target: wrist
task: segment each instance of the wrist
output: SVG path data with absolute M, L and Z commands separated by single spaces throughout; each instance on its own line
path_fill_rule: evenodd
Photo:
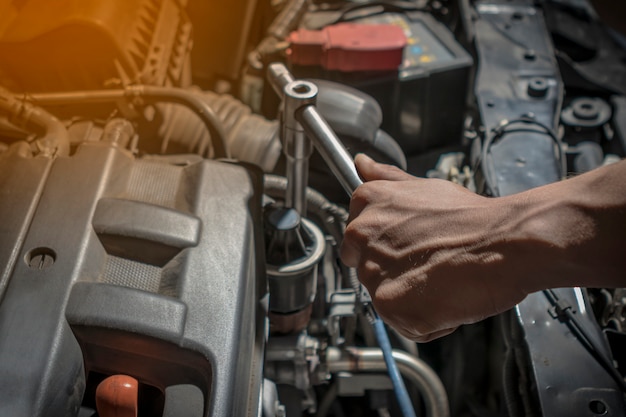
M 626 191 L 622 185 L 616 185 L 615 179 L 620 179 L 610 170 L 624 171 L 625 164 L 620 167 L 607 167 L 567 180 L 541 187 L 522 193 L 502 198 L 500 203 L 509 207 L 510 217 L 509 227 L 518 260 L 519 279 L 523 282 L 524 291 L 531 292 L 547 288 L 581 286 L 593 287 L 606 286 L 624 286 L 623 273 L 626 261 L 621 253 L 626 235 L 626 215 L 624 211 Z
M 520 256 L 518 268 L 527 293 L 549 288 L 583 285 L 582 277 L 588 274 L 578 262 L 582 245 L 593 237 L 594 232 L 592 223 L 579 204 L 567 193 L 563 195 L 554 195 L 553 190 L 537 189 L 518 196 L 514 204 L 516 214 L 515 229 L 513 233 Z

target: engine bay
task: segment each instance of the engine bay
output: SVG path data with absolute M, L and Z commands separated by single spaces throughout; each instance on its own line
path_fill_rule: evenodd
M 626 293 L 620 288 L 559 288 L 531 294 L 514 309 L 428 343 L 416 344 L 381 322 L 355 272 L 338 258 L 352 191 L 361 183 L 351 159 L 360 152 L 417 176 L 450 180 L 486 197 L 502 197 L 577 175 L 626 158 L 626 37 L 618 19 L 625 14 L 624 5 L 583 0 L 237 0 L 173 0 L 89 1 L 0 0 L 0 273 L 0 416 L 71 416 L 76 417 L 151 416 L 363 417 L 376 416 L 625 416 Z

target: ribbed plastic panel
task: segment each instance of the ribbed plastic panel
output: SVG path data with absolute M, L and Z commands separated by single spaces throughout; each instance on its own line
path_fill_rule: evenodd
M 12 0 L 0 0 L 0 15 L 7 16 L 0 23 L 0 56 L 12 58 L 0 60 L 0 71 L 7 80 L 7 87 L 17 92 L 28 91 L 57 91 L 83 89 L 96 89 L 132 83 L 179 86 L 182 82 L 184 64 L 191 47 L 191 24 L 181 4 L 174 0 L 137 0 L 113 1 L 85 0 L 74 2 L 51 2 L 47 0 L 27 0 L 20 2 L 18 7 Z

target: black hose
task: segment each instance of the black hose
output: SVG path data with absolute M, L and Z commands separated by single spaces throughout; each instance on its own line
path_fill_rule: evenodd
M 338 396 L 338 391 L 339 391 L 337 382 L 333 382 L 329 387 L 319 403 L 317 411 L 314 417 L 326 417 L 331 409 L 333 404 Z
M 347 6 L 340 10 L 340 15 L 335 20 L 328 24 L 343 22 L 360 19 L 385 12 L 402 13 L 418 11 L 423 11 L 424 7 L 412 1 L 403 1 L 375 0 L 373 1 L 369 1 L 354 3 Z M 362 10 L 373 8 L 381 9 L 375 11 L 372 13 L 356 13 Z M 349 16 L 354 13 L 357 14 L 353 17 Z
M 50 106 L 83 103 L 104 103 L 115 102 L 121 99 L 141 99 L 156 102 L 171 102 L 184 105 L 191 109 L 201 118 L 210 134 L 215 158 L 230 158 L 226 143 L 226 135 L 221 122 L 215 112 L 202 98 L 190 91 L 178 88 L 136 85 L 124 89 L 110 90 L 99 90 L 30 94 L 24 98 L 42 106 Z
M 502 378 L 503 382 L 503 392 L 506 406 L 510 417 L 524 417 L 524 408 L 520 399 L 519 386 L 520 383 L 516 364 L 515 355 L 513 348 L 509 348 L 505 355 Z
M 219 118 L 227 138 L 227 147 L 232 158 L 257 165 L 262 168 L 264 172 L 270 172 L 274 169 L 281 154 L 281 146 L 278 137 L 278 122 L 268 120 L 252 111 L 248 106 L 230 95 L 219 95 L 215 93 L 198 89 L 190 90 L 209 105 Z M 170 143 L 181 146 L 190 151 L 202 155 L 211 145 L 211 138 L 203 123 L 192 110 L 175 103 L 159 103 L 157 106 L 162 115 L 162 127 L 158 132 L 162 141 L 161 152 L 165 152 Z
M 170 101 L 190 107 L 202 119 L 210 133 L 213 147 L 214 158 L 231 158 L 226 143 L 226 136 L 221 121 L 215 112 L 206 102 L 196 95 L 183 89 L 176 88 L 145 86 L 134 86 L 127 89 L 133 95 L 135 90 L 138 90 L 138 96 L 148 98 L 157 101 Z
M 24 125 L 30 128 L 35 127 L 41 128 L 45 131 L 44 136 L 37 141 L 39 147 L 42 154 L 46 156 L 68 156 L 70 151 L 70 142 L 67 130 L 63 124 L 54 116 L 43 109 L 18 99 L 14 95 L 7 91 L 0 88 L 0 111 L 6 112 L 13 117 L 9 120 L 17 125 Z
M 500 330 L 506 350 L 504 354 L 503 368 L 501 373 L 504 404 L 510 417 L 523 417 L 524 413 L 524 409 L 519 391 L 520 385 L 519 371 L 517 367 L 515 351 L 519 342 L 514 329 L 516 324 L 510 316 L 510 312 L 497 316 L 497 322 L 500 326 Z

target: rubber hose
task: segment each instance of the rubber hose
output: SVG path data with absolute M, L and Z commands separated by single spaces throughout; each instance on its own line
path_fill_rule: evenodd
M 402 351 L 393 350 L 392 354 L 403 376 L 418 388 L 423 398 L 426 409 L 426 415 L 432 417 L 446 417 L 450 415 L 447 396 L 444 386 L 436 373 L 423 361 Z M 381 372 L 387 369 L 384 359 L 382 350 L 377 348 L 362 348 L 350 347 L 343 350 L 335 347 L 329 347 L 326 352 L 326 364 L 330 373 L 345 372 Z
M 518 389 L 520 381 L 517 375 L 517 368 L 514 353 L 512 349 L 510 349 L 506 352 L 505 356 L 503 372 L 503 390 L 506 407 L 510 417 L 524 417 L 523 407 Z
M 314 417 L 326 417 L 331 409 L 333 402 L 337 399 L 338 393 L 338 386 L 336 382 L 333 382 L 329 387 L 327 391 L 322 398 L 318 406 L 318 409 Z
M 252 163 L 262 168 L 263 172 L 270 172 L 274 169 L 281 154 L 281 147 L 278 135 L 278 122 L 268 120 L 261 116 L 253 113 L 249 107 L 234 97 L 226 94 L 221 95 L 208 91 L 203 91 L 198 88 L 191 88 L 187 90 L 207 103 L 214 111 L 220 120 L 226 136 L 226 145 L 232 157 L 240 161 Z M 211 141 L 209 132 L 203 128 L 202 123 L 193 112 L 186 107 L 172 103 L 157 104 L 163 118 L 162 124 L 159 130 L 159 136 L 162 142 L 161 152 L 165 153 L 170 143 L 181 146 L 188 151 L 204 154 L 203 150 L 209 149 Z
M 392 353 L 392 350 L 388 335 L 383 322 L 378 315 L 374 313 L 375 315 L 373 324 L 377 340 L 383 353 L 384 360 L 386 364 L 387 368 L 401 412 L 404 417 L 416 417 L 416 415 L 409 395 Z
M 44 136 L 37 141 L 41 151 L 46 156 L 69 156 L 70 148 L 70 144 L 69 135 L 64 125 L 54 116 L 45 110 L 24 101 L 18 99 L 12 94 L 5 90 L 0 88 L 0 111 L 3 111 L 11 115 L 17 125 L 37 126 L 45 130 Z
M 31 94 L 27 98 L 39 105 L 47 106 L 82 103 L 104 103 L 115 102 L 121 99 L 143 99 L 156 102 L 171 102 L 181 104 L 190 108 L 201 118 L 210 134 L 215 158 L 230 158 L 226 143 L 226 136 L 221 122 L 213 109 L 199 97 L 191 92 L 181 88 L 135 85 L 125 89 L 80 91 L 53 93 L 45 93 Z

